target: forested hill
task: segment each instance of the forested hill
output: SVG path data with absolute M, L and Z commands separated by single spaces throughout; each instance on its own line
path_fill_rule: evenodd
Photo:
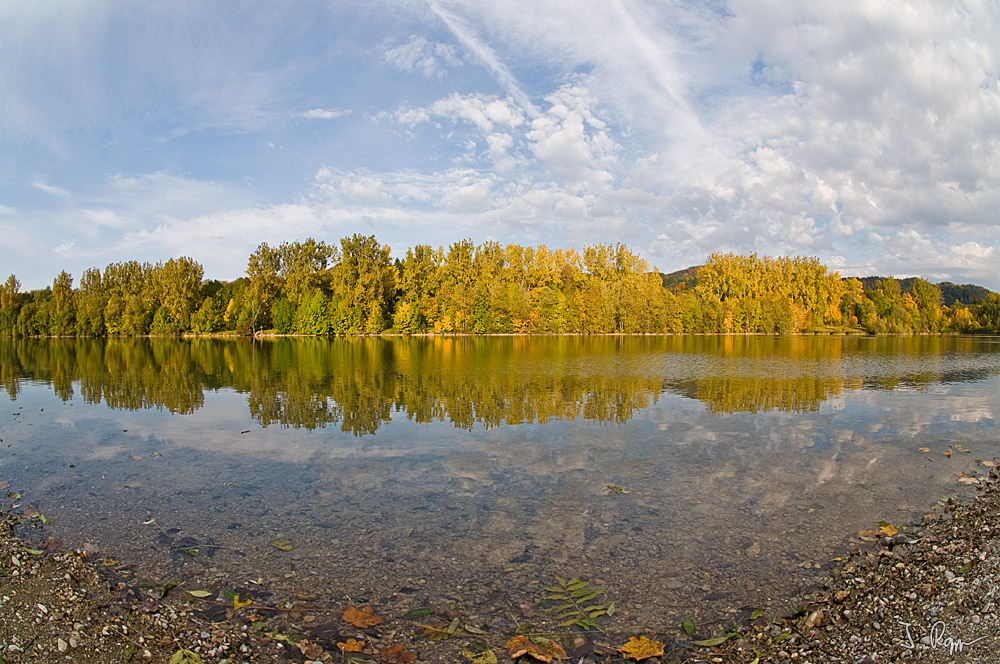
M 941 282 L 936 285 L 942 294 L 943 304 L 950 307 L 957 303 L 969 305 L 982 303 L 988 300 L 991 291 L 981 286 L 970 284 L 957 285 L 950 282 Z M 859 277 L 865 290 L 876 289 L 887 277 L 877 276 Z M 902 293 L 911 293 L 918 278 L 910 278 L 899 279 Z
M 272 247 L 263 242 L 248 259 L 245 275 L 228 282 L 205 280 L 202 266 L 193 258 L 181 257 L 154 264 L 131 261 L 85 270 L 78 281 L 62 270 L 47 288 L 23 293 L 15 274 L 0 285 L 0 336 L 119 336 L 157 334 L 275 333 L 315 335 L 400 333 L 525 334 L 694 333 L 773 334 L 854 332 L 906 334 L 932 332 L 1000 332 L 1000 296 L 989 292 L 976 302 L 969 301 L 973 287 L 953 287 L 961 293 L 949 302 L 941 288 L 924 280 L 869 279 L 843 278 L 813 257 L 773 257 L 714 252 L 698 267 L 663 276 L 623 244 L 586 246 L 582 251 L 460 240 L 447 248 L 422 245 L 394 254 L 373 236 L 354 235 L 334 243 L 309 239 Z

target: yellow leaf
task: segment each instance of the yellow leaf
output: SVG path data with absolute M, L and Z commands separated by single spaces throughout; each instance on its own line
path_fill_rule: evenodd
M 273 541 L 271 545 L 282 550 L 287 551 L 292 550 L 293 546 L 292 542 L 287 538 L 280 538 Z
M 343 652 L 361 652 L 365 643 L 349 637 L 346 642 L 337 642 L 337 647 Z
M 892 524 L 885 524 L 880 527 L 879 533 L 886 536 L 891 537 L 895 535 L 899 532 Z
M 926 447 L 920 447 L 919 450 L 920 452 L 924 452 L 925 453 L 930 452 L 930 448 Z
M 562 659 L 567 656 L 565 650 L 558 644 L 548 639 L 541 637 L 530 637 L 525 634 L 511 638 L 505 645 L 512 660 L 527 654 L 538 661 L 547 663 L 557 659 Z
M 497 664 L 498 660 L 496 653 L 489 649 L 480 652 L 476 652 L 469 648 L 467 648 L 462 651 L 462 655 L 473 664 Z
M 235 611 L 245 606 L 251 605 L 253 601 L 252 598 L 244 601 L 240 601 L 239 594 L 235 594 L 233 600 L 233 606 Z
M 664 655 L 664 643 L 657 641 L 653 641 L 644 635 L 639 637 L 631 637 L 627 643 L 620 648 L 620 651 L 628 657 L 638 661 L 652 657 L 658 657 Z
M 981 461 L 981 464 L 987 467 L 988 467 L 992 468 L 997 466 L 997 463 L 993 461 Z

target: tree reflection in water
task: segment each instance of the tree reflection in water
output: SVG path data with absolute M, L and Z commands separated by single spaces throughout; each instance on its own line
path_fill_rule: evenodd
M 414 422 L 447 421 L 462 429 L 579 418 L 600 423 L 624 423 L 667 391 L 703 402 L 712 414 L 771 411 L 808 412 L 845 390 L 923 387 L 937 381 L 966 381 L 986 378 L 994 372 L 983 366 L 937 369 L 935 360 L 977 340 L 949 337 L 857 338 L 699 336 L 481 337 L 355 338 L 199 339 L 21 340 L 0 342 L 0 385 L 14 399 L 20 379 L 47 382 L 61 399 L 69 400 L 77 389 L 88 403 L 105 403 L 109 408 L 133 410 L 155 408 L 188 415 L 203 406 L 205 390 L 232 389 L 246 395 L 250 413 L 260 425 L 312 429 L 335 425 L 358 436 L 372 434 L 399 412 Z M 872 358 L 886 362 L 886 373 L 872 373 Z M 917 359 L 914 370 L 899 370 L 899 360 Z M 863 371 L 850 360 L 861 353 L 867 357 Z

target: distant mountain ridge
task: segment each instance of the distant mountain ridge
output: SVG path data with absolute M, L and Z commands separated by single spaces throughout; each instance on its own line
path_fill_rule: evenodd
M 941 292 L 943 300 L 943 304 L 950 307 L 956 303 L 969 305 L 985 302 L 991 291 L 984 287 L 972 284 L 956 284 L 946 281 L 936 284 Z M 697 284 L 697 272 L 701 266 L 697 265 L 669 273 L 660 273 L 664 287 L 674 292 L 693 289 Z M 888 277 L 880 276 L 855 277 L 862 283 L 864 290 L 871 290 L 876 288 Z M 896 279 L 900 284 L 902 293 L 912 292 L 913 285 L 917 278 Z M 852 277 L 843 277 L 847 279 Z

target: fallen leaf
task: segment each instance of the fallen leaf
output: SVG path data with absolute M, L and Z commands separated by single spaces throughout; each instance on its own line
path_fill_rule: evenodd
M 694 622 L 689 619 L 685 619 L 682 623 L 682 627 L 685 632 L 689 637 L 693 637 L 696 631 L 696 626 Z
M 613 494 L 626 494 L 630 493 L 629 490 L 623 487 L 615 485 L 607 485 L 605 488 L 608 493 Z
M 291 541 L 287 538 L 279 538 L 270 543 L 271 545 L 277 548 L 285 551 L 289 551 L 293 549 L 293 545 Z
M 379 650 L 379 660 L 385 664 L 407 664 L 417 659 L 416 654 L 407 650 L 403 644 L 396 644 Z
M 243 607 L 252 604 L 253 601 L 252 598 L 242 601 L 239 599 L 239 595 L 238 593 L 233 596 L 233 609 L 238 610 Z
M 879 533 L 886 536 L 891 537 L 895 535 L 899 532 L 892 524 L 882 524 L 880 527 Z
M 658 641 L 654 641 L 645 636 L 636 637 L 632 636 L 626 644 L 621 647 L 620 651 L 628 657 L 638 661 L 652 657 L 658 657 L 664 655 L 664 644 Z
M 952 450 L 949 446 L 949 449 L 944 453 L 949 459 L 952 455 Z
M 543 637 L 521 635 L 512 638 L 505 645 L 511 658 L 516 659 L 526 654 L 535 659 L 547 663 L 557 659 L 562 659 L 567 656 L 565 650 L 558 644 Z
M 980 463 L 985 466 L 988 467 L 992 468 L 997 466 L 997 463 L 993 461 L 981 461 Z
M 693 641 L 692 644 L 702 647 L 714 647 L 720 645 L 731 638 L 735 637 L 735 633 L 728 633 L 724 635 L 700 641 Z
M 10 486 L 8 481 L 0 481 L 0 490 L 2 490 L 6 489 Z
M 324 650 L 322 646 L 318 644 L 312 643 L 307 639 L 303 639 L 296 644 L 301 653 L 308 659 L 313 660 L 320 658 L 323 654 Z
M 335 645 L 343 652 L 361 652 L 365 643 L 349 637 L 346 642 L 339 642 Z
M 472 664 L 497 664 L 498 660 L 496 653 L 489 649 L 477 652 L 470 648 L 467 648 L 462 651 L 462 655 Z
M 342 614 L 342 619 L 358 628 L 364 629 L 378 624 L 383 622 L 384 618 L 374 614 L 374 610 L 372 606 L 365 606 L 360 610 L 351 604 Z
M 920 452 L 924 452 L 925 453 L 930 452 L 930 448 L 926 447 L 920 447 L 919 450 Z
M 195 598 L 204 598 L 211 597 L 213 593 L 203 590 L 192 590 L 187 592 L 187 594 Z

